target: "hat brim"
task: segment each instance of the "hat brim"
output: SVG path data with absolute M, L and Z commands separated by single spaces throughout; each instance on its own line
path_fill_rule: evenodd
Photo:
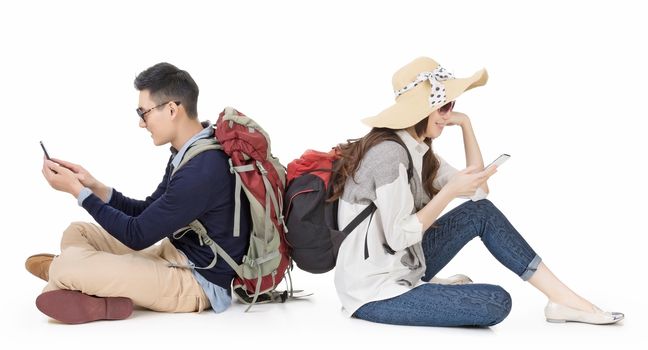
M 393 129 L 402 129 L 410 127 L 422 120 L 435 110 L 441 107 L 441 104 L 433 107 L 429 105 L 428 98 L 431 93 L 431 85 L 429 83 L 421 84 L 399 96 L 394 104 L 375 116 L 362 119 L 362 122 L 372 127 L 381 127 Z M 446 89 L 446 102 L 452 101 L 459 97 L 463 92 L 479 86 L 485 85 L 488 79 L 488 74 L 485 69 L 481 69 L 468 78 L 454 79 L 447 80 L 443 82 Z

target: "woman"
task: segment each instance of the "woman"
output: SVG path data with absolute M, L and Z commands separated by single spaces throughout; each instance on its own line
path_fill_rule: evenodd
M 338 254 L 335 276 L 336 289 L 346 312 L 351 316 L 374 322 L 404 325 L 447 326 L 490 326 L 501 322 L 511 310 L 511 296 L 500 286 L 485 284 L 441 284 L 429 282 L 458 252 L 467 242 L 478 236 L 497 260 L 549 297 L 545 315 L 548 322 L 581 322 L 593 324 L 610 324 L 623 320 L 624 314 L 604 312 L 572 291 L 552 274 L 535 252 L 495 206 L 485 198 L 489 191 L 486 180 L 497 171 L 495 166 L 484 169 L 482 157 L 468 115 L 453 111 L 454 101 L 465 91 L 485 84 L 488 77 L 484 69 L 469 78 L 456 79 L 432 59 L 422 56 L 394 73 L 393 80 L 396 103 L 378 115 L 362 121 L 374 128 L 364 137 L 339 146 L 344 162 L 335 184 L 332 199 L 339 199 L 338 219 L 340 227 L 344 227 L 373 202 L 377 209 L 344 240 Z M 432 140 L 440 136 L 444 127 L 453 125 L 462 127 L 467 168 L 459 172 L 431 151 Z M 456 197 L 472 199 L 440 217 L 440 213 Z M 410 160 L 414 171 L 407 173 Z

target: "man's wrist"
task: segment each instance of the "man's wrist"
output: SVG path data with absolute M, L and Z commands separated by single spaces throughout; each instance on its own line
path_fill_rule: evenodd
M 86 186 L 94 193 L 98 195 L 98 194 L 102 193 L 102 192 L 105 187 L 104 183 L 98 182 L 92 186 Z
M 100 182 L 99 182 L 94 186 L 90 187 L 90 189 L 93 193 L 106 202 L 108 201 L 106 199 L 110 200 L 109 199 L 111 192 L 112 194 L 112 189 L 109 187 Z
M 82 206 L 83 201 L 91 195 L 93 194 L 92 190 L 90 188 L 86 187 L 82 187 L 79 191 L 75 197 L 79 206 Z
M 75 197 L 78 197 L 79 194 L 84 187 L 81 183 L 77 183 L 73 185 L 69 193 Z

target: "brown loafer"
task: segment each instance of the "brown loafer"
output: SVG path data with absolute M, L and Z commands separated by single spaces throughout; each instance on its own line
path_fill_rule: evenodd
M 49 281 L 49 269 L 52 261 L 55 255 L 51 254 L 43 254 L 31 255 L 25 262 L 25 267 L 30 273 L 39 278 L 45 281 Z
M 78 291 L 66 290 L 56 290 L 43 293 L 36 298 L 36 305 L 39 310 L 48 316 L 63 323 L 72 324 L 77 324 L 100 320 L 119 320 L 128 318 L 132 314 L 133 308 L 133 304 L 130 298 L 120 297 L 101 297 L 91 296 Z

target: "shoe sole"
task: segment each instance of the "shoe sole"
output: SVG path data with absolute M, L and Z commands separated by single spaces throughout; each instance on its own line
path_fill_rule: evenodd
M 568 321 L 564 320 L 556 319 L 551 319 L 547 318 L 546 321 L 552 323 L 565 323 Z
M 100 320 L 119 320 L 128 318 L 132 314 L 133 308 L 133 304 L 131 299 L 123 297 L 96 297 L 84 294 L 78 291 L 64 290 L 57 290 L 43 293 L 36 300 L 36 305 L 38 309 L 46 315 L 60 322 L 70 324 L 77 324 L 90 322 Z
M 619 318 L 619 319 L 604 323 L 593 323 L 581 321 L 572 320 L 558 319 L 552 319 L 546 318 L 546 321 L 550 323 L 565 323 L 569 322 L 582 323 L 597 325 L 604 325 L 613 324 L 618 322 L 624 319 L 624 317 Z

